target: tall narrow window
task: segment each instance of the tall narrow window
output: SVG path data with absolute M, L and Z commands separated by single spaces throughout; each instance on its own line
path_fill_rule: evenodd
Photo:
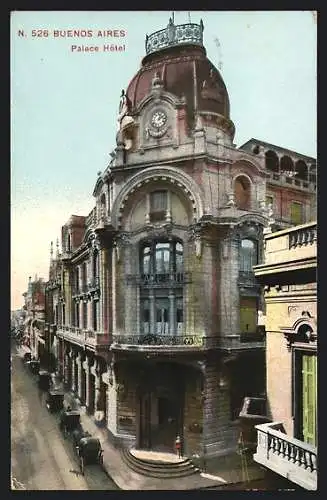
M 76 314 L 75 319 L 75 323 L 76 327 L 79 327 L 80 325 L 80 306 L 79 302 L 76 302 L 75 305 Z
M 141 303 L 141 324 L 142 330 L 144 334 L 149 334 L 150 332 L 150 303 L 148 299 L 143 299 Z
M 150 217 L 151 221 L 162 220 L 164 220 L 166 215 L 167 207 L 167 191 L 156 191 L 151 193 L 150 194 Z
M 98 270 L 99 264 L 99 258 L 98 253 L 96 250 L 93 255 L 93 278 L 94 278 L 98 277 L 99 273 L 99 268 Z
M 92 327 L 94 331 L 97 331 L 98 327 L 98 311 L 99 305 L 98 301 L 93 300 L 92 303 Z
M 183 244 L 177 240 L 167 241 L 158 241 L 148 242 L 141 246 L 140 257 L 140 270 L 141 274 L 140 287 L 140 293 L 141 297 L 140 306 L 140 332 L 146 334 L 150 333 L 157 335 L 173 335 L 182 334 L 183 328 L 183 290 L 184 280 L 183 257 Z
M 82 291 L 84 292 L 86 291 L 87 283 L 87 265 L 84 261 L 82 268 Z
M 83 302 L 83 328 L 86 329 L 87 327 L 87 302 Z
M 181 298 L 177 298 L 176 303 L 176 318 L 177 330 L 177 334 L 180 335 L 183 333 L 183 299 Z
M 240 258 L 240 271 L 245 272 L 252 272 L 253 268 L 258 262 L 257 242 L 253 240 L 247 239 L 241 239 Z
M 244 176 L 240 176 L 235 179 L 234 189 L 235 201 L 238 208 L 242 210 L 249 210 L 251 201 L 251 186 L 250 182 L 248 178 Z
M 170 269 L 169 267 L 170 263 L 170 244 L 168 243 L 157 243 L 155 249 L 155 270 L 157 274 L 162 274 L 169 273 Z
M 75 284 L 74 286 L 75 290 L 75 294 L 78 294 L 80 290 L 79 277 L 79 269 L 80 268 L 76 267 L 75 272 Z
M 66 316 L 65 309 L 65 305 L 63 302 L 62 307 L 62 324 L 65 325 L 66 323 Z
M 294 225 L 298 225 L 303 223 L 303 206 L 301 203 L 297 202 L 293 201 L 295 202 L 291 202 L 290 212 L 291 220 L 291 221 Z

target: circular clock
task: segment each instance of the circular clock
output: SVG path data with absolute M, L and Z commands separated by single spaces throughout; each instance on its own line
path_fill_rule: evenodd
M 163 128 L 167 121 L 167 116 L 165 112 L 161 110 L 157 110 L 153 112 L 150 122 L 153 127 L 157 129 Z

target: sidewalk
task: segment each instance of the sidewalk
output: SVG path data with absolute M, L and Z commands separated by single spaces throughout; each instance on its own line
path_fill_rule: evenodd
M 160 479 L 144 476 L 133 471 L 126 465 L 121 456 L 119 449 L 117 449 L 109 442 L 106 429 L 98 427 L 90 416 L 86 414 L 85 407 L 81 407 L 78 401 L 71 393 L 66 393 L 64 401 L 74 409 L 79 409 L 81 417 L 81 423 L 84 429 L 92 435 L 100 440 L 103 450 L 103 466 L 107 473 L 120 489 L 125 490 L 185 490 L 204 489 L 221 486 L 224 490 L 228 489 L 228 484 L 234 483 L 233 489 L 237 489 L 235 483 L 242 483 L 244 479 L 242 472 L 241 461 L 241 457 L 237 454 L 215 460 L 210 466 L 207 473 L 200 473 L 185 477 L 169 479 Z M 259 480 L 263 478 L 264 474 L 261 468 L 256 464 L 248 464 L 248 475 L 250 480 Z M 246 489 L 251 487 L 249 483 L 245 483 L 238 489 Z

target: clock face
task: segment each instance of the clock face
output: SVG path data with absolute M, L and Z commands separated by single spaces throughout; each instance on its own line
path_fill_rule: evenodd
M 157 129 L 159 129 L 163 127 L 166 124 L 167 120 L 167 116 L 165 112 L 160 110 L 161 111 L 158 110 L 154 112 L 151 118 L 151 125 Z

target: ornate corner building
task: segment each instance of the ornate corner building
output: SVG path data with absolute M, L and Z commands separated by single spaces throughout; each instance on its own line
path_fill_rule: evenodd
M 73 215 L 62 228 L 61 247 L 51 265 L 51 283 L 47 288 L 48 306 L 48 324 L 57 358 L 57 367 L 69 388 L 76 392 L 91 414 L 105 425 L 112 440 L 118 444 L 172 451 L 177 434 L 181 436 L 184 454 L 212 457 L 236 450 L 238 435 L 237 418 L 244 396 L 255 396 L 265 391 L 265 329 L 258 321 L 258 311 L 264 311 L 263 296 L 251 268 L 262 261 L 264 231 L 295 223 L 294 217 L 304 217 L 303 223 L 315 216 L 315 160 L 253 139 L 238 149 L 233 142 L 235 128 L 231 119 L 228 93 L 220 73 L 207 57 L 203 41 L 203 24 L 174 25 L 171 20 L 166 28 L 146 37 L 146 54 L 137 73 L 121 94 L 115 150 L 111 153 L 112 160 L 104 172 L 99 174 L 94 189 L 95 207 L 87 217 Z M 290 208 L 293 202 L 301 206 L 300 211 Z

